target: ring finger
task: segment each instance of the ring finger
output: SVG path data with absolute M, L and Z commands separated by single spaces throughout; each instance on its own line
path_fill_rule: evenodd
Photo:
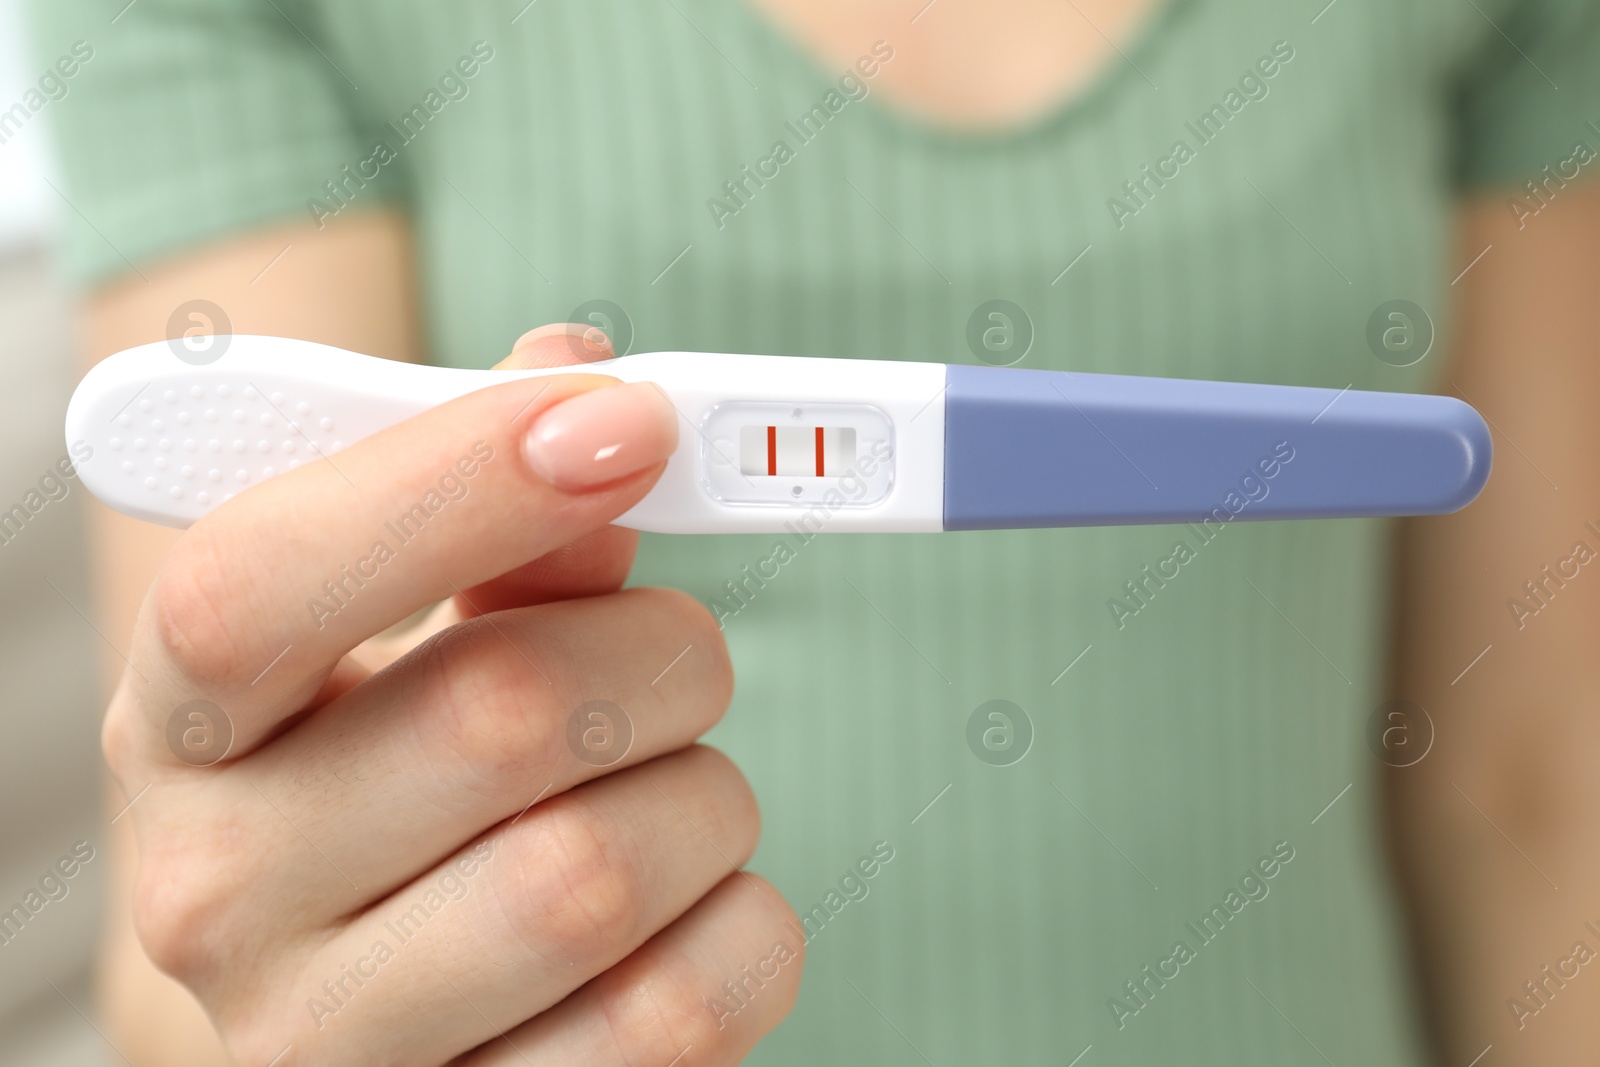
M 457 1067 L 562 1067 L 572 1064 L 600 1067 L 658 1064 L 664 1067 L 718 1067 L 740 1063 L 755 1043 L 787 1015 L 798 993 L 806 940 L 793 912 L 773 887 L 759 877 L 740 872 L 729 876 L 691 910 L 623 961 L 549 1011 L 486 1044 Z
M 313 1063 L 437 1064 L 477 1046 L 549 1008 L 623 959 L 686 911 L 751 856 L 759 831 L 759 816 L 747 783 L 726 756 L 698 746 L 579 787 L 537 807 L 375 906 L 295 966 L 293 1007 L 264 1044 L 292 1044 Z M 428 1013 L 427 1026 L 417 1026 L 417 1011 Z M 259 1013 L 259 1004 L 245 1004 L 240 1010 Z M 387 985 L 389 995 L 373 992 L 373 985 Z

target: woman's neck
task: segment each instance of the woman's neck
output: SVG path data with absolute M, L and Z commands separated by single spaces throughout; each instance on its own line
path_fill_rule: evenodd
M 1053 109 L 1086 88 L 1109 63 L 1125 62 L 1119 52 L 1164 0 L 910 0 L 728 0 L 751 5 L 772 20 L 802 48 L 829 66 L 849 66 L 881 39 L 895 48 L 895 62 L 883 66 L 874 86 L 897 107 L 938 125 L 967 129 L 1017 126 Z

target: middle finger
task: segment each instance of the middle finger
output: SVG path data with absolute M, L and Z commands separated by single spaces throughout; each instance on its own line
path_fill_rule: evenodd
M 607 596 L 494 613 L 461 623 L 432 638 L 269 745 L 227 777 L 247 802 L 259 791 L 272 808 L 261 809 L 260 868 L 253 876 L 265 899 L 298 924 L 314 924 L 348 913 L 425 870 L 477 833 L 581 782 L 686 746 L 716 723 L 731 699 L 732 670 L 715 622 L 697 601 L 673 590 L 635 589 Z M 307 864 L 284 864 L 270 857 L 304 853 Z M 314 848 L 330 859 L 319 865 Z

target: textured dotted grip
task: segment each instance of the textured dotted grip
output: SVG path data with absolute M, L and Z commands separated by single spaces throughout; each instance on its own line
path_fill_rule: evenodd
M 174 502 L 164 507 L 186 513 L 181 516 L 192 521 L 213 503 L 228 500 L 238 491 L 282 471 L 297 468 L 305 459 L 335 454 L 343 449 L 327 396 L 314 405 L 305 390 L 237 381 L 212 384 L 170 382 L 132 400 L 114 420 L 115 429 L 105 443 L 121 477 L 133 485 Z M 198 508 L 184 507 L 191 500 Z
M 163 342 L 111 356 L 87 375 L 68 408 L 66 439 L 85 487 L 111 506 L 145 520 L 185 527 L 230 497 L 271 477 L 319 459 L 336 457 L 346 446 L 455 395 L 490 383 L 481 373 L 452 371 L 378 361 L 324 346 L 271 338 L 233 337 L 224 353 L 203 366 L 188 362 Z

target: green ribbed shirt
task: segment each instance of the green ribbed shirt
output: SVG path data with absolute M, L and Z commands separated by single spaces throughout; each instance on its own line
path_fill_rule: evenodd
M 39 107 L 60 134 L 68 269 L 91 284 L 247 228 L 397 205 L 414 219 L 432 356 L 443 364 L 488 366 L 533 324 L 591 316 L 630 351 L 687 349 L 938 361 L 1375 389 L 1429 388 L 1449 335 L 1449 223 L 1464 189 L 1505 188 L 1508 210 L 1538 226 L 1531 177 L 1546 197 L 1600 169 L 1600 26 L 1594 4 L 1563 0 L 1169 1 L 1082 92 L 1024 128 L 985 134 L 946 133 L 898 112 L 873 89 L 883 65 L 919 46 L 910 23 L 847 69 L 827 69 L 738 0 L 469 0 L 449 5 L 400 0 L 40 0 L 36 14 L 40 64 L 93 50 Z M 1388 525 L 1373 521 L 1231 524 L 1209 539 L 1186 526 L 887 536 L 645 538 L 633 581 L 689 589 L 721 615 L 739 679 L 732 710 L 710 738 L 740 762 L 761 800 L 766 828 L 755 863 L 808 919 L 810 957 L 797 1010 L 752 1056 L 752 1064 L 1417 1065 L 1424 1061 L 1393 895 L 1380 859 L 1367 719 L 1383 695 Z M 1432 319 L 1431 354 L 1407 368 L 1376 358 L 1368 334 L 1375 310 L 1407 300 Z

